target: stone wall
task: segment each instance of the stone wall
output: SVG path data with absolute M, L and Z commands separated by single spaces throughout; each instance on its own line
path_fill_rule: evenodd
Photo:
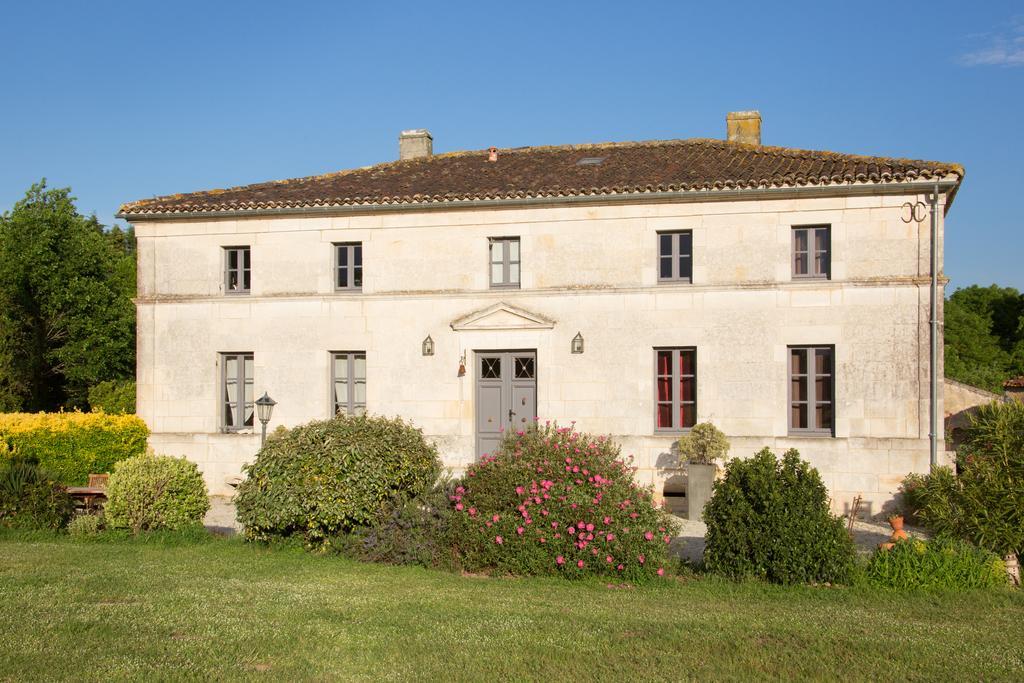
M 653 347 L 696 346 L 698 419 L 715 423 L 732 438 L 734 455 L 748 455 L 765 445 L 797 449 L 821 470 L 839 511 L 858 493 L 878 509 L 891 498 L 904 474 L 928 468 L 928 222 L 904 224 L 899 207 L 913 195 L 459 211 L 402 212 L 330 217 L 294 217 L 139 223 L 139 340 L 138 409 L 153 431 L 152 442 L 157 451 L 186 455 L 200 464 L 214 493 L 257 451 L 259 435 L 219 433 L 219 352 L 254 352 L 256 396 L 268 391 L 278 402 L 271 428 L 330 416 L 329 351 L 366 350 L 368 410 L 410 418 L 438 443 L 446 463 L 457 472 L 474 458 L 474 349 L 537 349 L 538 358 L 538 413 L 542 419 L 575 420 L 580 429 L 612 434 L 635 459 L 640 481 L 660 487 L 677 474 L 672 437 L 654 434 Z M 792 437 L 787 428 L 787 345 L 834 344 L 837 364 L 835 438 Z M 794 282 L 789 269 L 792 225 L 832 225 L 832 279 Z M 693 284 L 658 284 L 656 267 L 656 231 L 693 230 Z M 487 237 L 520 236 L 522 249 L 522 289 L 488 289 Z M 362 293 L 334 292 L 332 242 L 362 241 L 365 267 Z M 251 245 L 253 274 L 251 295 L 224 295 L 222 246 Z M 550 330 L 510 317 L 495 331 L 485 323 L 454 331 L 451 322 L 502 302 L 554 321 Z M 586 340 L 585 354 L 570 354 L 570 341 L 579 331 Z M 437 345 L 434 357 L 421 356 L 421 342 L 429 333 Z M 456 373 L 463 354 L 470 365 L 464 378 Z

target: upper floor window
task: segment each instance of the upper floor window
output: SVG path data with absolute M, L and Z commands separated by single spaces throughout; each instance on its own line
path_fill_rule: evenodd
M 254 366 L 254 358 L 252 353 L 222 353 L 221 357 L 222 363 L 221 390 L 222 396 L 221 427 L 226 431 L 236 431 L 253 427 L 254 409 L 254 392 L 253 388 Z
M 362 260 L 362 246 L 360 242 L 335 243 L 335 290 L 361 290 L 363 265 Z
M 830 279 L 830 226 L 794 227 L 792 231 L 793 248 L 792 265 L 794 278 L 811 278 Z
M 238 246 L 236 247 L 224 247 L 225 259 L 225 293 L 249 293 L 251 281 L 251 254 L 249 246 Z
M 366 352 L 334 352 L 332 356 L 332 401 L 334 414 L 361 415 L 365 413 L 366 407 Z
M 790 433 L 809 433 L 832 434 L 834 426 L 834 349 L 830 346 L 819 347 L 789 347 L 789 394 L 790 406 L 789 429 Z
M 696 348 L 655 349 L 656 431 L 678 431 L 692 427 L 696 422 Z
M 692 231 L 658 232 L 658 254 L 659 264 L 658 279 L 662 282 L 692 282 Z
M 506 287 L 516 288 L 520 287 L 520 241 L 518 237 L 503 237 L 501 238 L 490 238 L 489 242 L 490 252 L 490 286 L 495 288 Z

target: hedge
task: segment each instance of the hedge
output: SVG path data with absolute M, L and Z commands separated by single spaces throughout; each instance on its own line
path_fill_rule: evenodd
M 18 456 L 25 459 L 35 459 L 43 469 L 51 473 L 64 485 L 86 485 L 90 473 L 112 472 L 114 463 L 145 452 L 148 428 L 141 419 L 133 415 L 109 415 L 102 413 L 14 413 L 0 414 L 0 460 Z

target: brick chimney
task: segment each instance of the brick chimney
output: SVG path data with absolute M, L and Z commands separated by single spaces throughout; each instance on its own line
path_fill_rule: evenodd
M 432 137 L 429 131 L 425 129 L 402 130 L 399 137 L 399 159 L 404 160 L 428 157 L 432 156 Z
M 761 116 L 759 111 L 741 111 L 727 113 L 727 141 L 736 142 L 755 145 L 761 145 Z

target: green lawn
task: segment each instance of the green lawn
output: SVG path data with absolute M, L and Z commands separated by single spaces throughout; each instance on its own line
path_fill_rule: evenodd
M 635 588 L 554 580 L 478 578 L 407 568 L 364 565 L 336 558 L 247 546 L 236 540 L 176 546 L 124 541 L 104 543 L 0 534 L 0 680 L 53 679 L 236 679 L 601 680 L 748 679 L 752 678 L 974 680 L 1024 680 L 1024 595 L 1021 591 L 965 594 L 905 594 L 858 589 L 782 588 L 751 583 L 737 584 L 706 578 Z

